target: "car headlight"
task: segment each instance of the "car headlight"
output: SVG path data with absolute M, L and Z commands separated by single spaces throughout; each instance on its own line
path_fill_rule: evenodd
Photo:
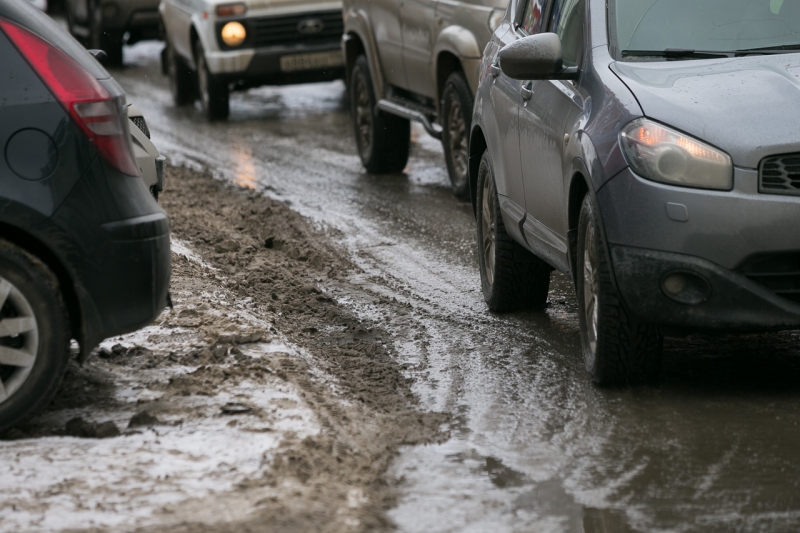
M 505 13 L 503 10 L 498 9 L 494 9 L 490 14 L 488 20 L 488 26 L 493 33 L 502 21 Z
M 731 190 L 733 185 L 733 165 L 729 155 L 701 141 L 645 118 L 635 120 L 622 129 L 619 136 L 620 144 L 626 160 L 632 169 L 640 176 L 647 179 L 672 185 L 698 188 L 722 190 Z
M 235 47 L 241 45 L 244 41 L 246 37 L 246 31 L 244 27 L 240 22 L 233 21 L 225 24 L 221 30 L 221 38 L 226 45 L 230 47 Z

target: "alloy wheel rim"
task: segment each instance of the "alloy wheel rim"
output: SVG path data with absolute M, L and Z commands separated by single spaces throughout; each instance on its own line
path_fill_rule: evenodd
M 494 272 L 495 268 L 495 249 L 496 245 L 495 226 L 495 204 L 493 200 L 494 192 L 494 183 L 490 175 L 486 175 L 483 184 L 481 213 L 482 217 L 481 223 L 482 227 L 482 250 L 484 261 L 484 268 L 487 280 L 489 285 L 493 285 Z
M 6 279 L 0 277 L 0 403 L 4 402 L 20 389 L 30 375 L 37 357 L 39 340 L 38 324 L 30 304 L 24 294 Z
M 356 127 L 359 144 L 362 154 L 368 153 L 371 143 L 371 132 L 373 119 L 369 95 L 363 75 L 359 74 L 355 79 L 355 93 L 356 97 L 355 108 Z
M 583 279 L 584 313 L 586 323 L 588 347 L 593 356 L 596 352 L 598 324 L 598 295 L 597 262 L 595 244 L 594 226 L 590 223 L 586 231 L 584 244 L 583 271 Z
M 459 182 L 463 181 L 467 173 L 467 162 L 468 158 L 466 129 L 462 107 L 458 101 L 454 99 L 452 102 L 449 110 L 447 123 L 448 127 L 449 149 L 451 166 L 459 178 Z

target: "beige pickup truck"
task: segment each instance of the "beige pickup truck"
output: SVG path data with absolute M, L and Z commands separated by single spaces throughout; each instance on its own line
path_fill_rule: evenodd
M 357 147 L 363 164 L 370 173 L 400 172 L 405 166 L 409 157 L 410 119 L 420 122 L 428 133 L 443 142 L 447 168 L 456 196 L 465 199 L 469 197 L 467 143 L 482 51 L 504 15 L 509 0 L 344 0 L 344 28 L 343 45 Z

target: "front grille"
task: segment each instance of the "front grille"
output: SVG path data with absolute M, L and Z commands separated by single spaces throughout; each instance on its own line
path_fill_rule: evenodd
M 800 303 L 800 252 L 791 252 L 789 253 L 780 253 L 762 254 L 748 259 L 738 270 L 744 275 L 782 297 Z
M 342 13 L 339 11 L 314 12 L 295 15 L 272 17 L 266 17 L 250 19 L 250 23 L 254 34 L 252 44 L 257 47 L 285 44 L 319 44 L 335 42 L 339 42 L 343 33 L 343 26 Z M 301 23 L 307 21 L 313 21 L 304 25 L 308 29 L 314 26 L 321 29 L 315 33 L 304 33 L 300 31 Z
M 763 193 L 789 195 L 800 195 L 800 154 L 786 154 L 788 155 L 771 156 L 762 160 L 759 169 L 759 191 Z

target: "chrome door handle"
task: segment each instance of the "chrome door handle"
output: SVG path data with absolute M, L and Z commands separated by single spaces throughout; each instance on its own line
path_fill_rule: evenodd
M 501 72 L 500 66 L 496 63 L 492 63 L 490 66 L 490 71 L 493 77 L 498 77 Z
M 523 99 L 523 100 L 527 101 L 531 99 L 533 92 L 528 86 L 522 86 L 520 90 L 521 95 Z

